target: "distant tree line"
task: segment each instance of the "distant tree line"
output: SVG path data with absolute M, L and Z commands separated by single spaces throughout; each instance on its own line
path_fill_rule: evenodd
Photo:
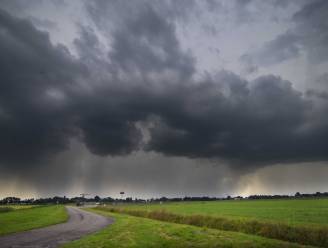
M 65 196 L 61 197 L 57 196 L 51 198 L 25 199 L 21 199 L 17 197 L 7 197 L 0 200 L 0 205 L 21 204 L 33 204 L 37 205 L 44 204 L 65 204 L 81 202 L 90 203 L 108 204 L 125 203 L 158 203 L 171 202 L 194 201 L 208 201 L 231 200 L 242 200 L 273 199 L 288 199 L 307 198 L 328 197 L 328 192 L 318 192 L 310 194 L 306 194 L 298 192 L 294 195 L 251 195 L 247 197 L 238 196 L 214 197 L 203 196 L 195 197 L 179 197 L 171 198 L 165 197 L 146 199 L 128 197 L 124 199 L 114 198 L 110 197 L 106 197 L 102 198 L 98 196 L 91 198 L 75 197 L 69 198 Z

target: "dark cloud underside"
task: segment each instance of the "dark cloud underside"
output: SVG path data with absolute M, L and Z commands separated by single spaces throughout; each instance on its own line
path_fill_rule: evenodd
M 167 5 L 152 4 L 145 1 L 127 10 L 117 3 L 123 9 L 119 21 L 110 18 L 111 24 L 106 25 L 107 17 L 100 13 L 108 8 L 104 0 L 86 6 L 94 27 L 80 25 L 80 36 L 74 43 L 79 58 L 74 57 L 64 45 L 52 45 L 47 34 L 38 30 L 28 21 L 14 17 L 0 9 L 0 65 L 1 69 L 0 100 L 0 162 L 4 167 L 24 166 L 28 163 L 37 164 L 66 149 L 70 138 L 77 138 L 84 142 L 91 152 L 98 155 L 125 155 L 137 150 L 154 151 L 170 156 L 181 156 L 193 158 L 218 158 L 240 165 L 256 164 L 261 165 L 279 162 L 328 160 L 328 135 L 327 98 L 312 91 L 304 94 L 294 88 L 291 82 L 274 75 L 264 75 L 252 80 L 247 80 L 227 70 L 196 75 L 196 61 L 191 51 L 183 49 L 177 37 L 174 14 L 170 12 L 172 18 L 166 18 Z M 327 9 L 326 1 L 315 1 L 294 15 L 295 28 L 265 44 L 262 50 L 254 57 L 247 55 L 246 64 L 252 59 L 265 66 L 299 55 L 304 49 L 315 63 L 326 60 L 326 34 L 317 35 L 320 30 L 328 31 L 324 17 Z M 104 52 L 96 32 L 110 36 L 110 49 Z M 278 50 L 273 56 L 266 56 L 273 51 Z M 309 20 L 304 26 L 305 18 Z

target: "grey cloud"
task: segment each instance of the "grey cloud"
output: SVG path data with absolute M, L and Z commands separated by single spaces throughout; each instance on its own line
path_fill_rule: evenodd
M 309 2 L 293 15 L 292 19 L 293 25 L 290 29 L 265 44 L 260 48 L 248 54 L 259 66 L 270 66 L 299 56 L 300 54 L 305 53 L 305 54 L 311 63 L 318 63 L 327 62 L 328 56 L 327 48 L 328 40 L 328 26 L 326 17 L 328 12 L 328 2 L 324 0 L 315 0 Z
M 258 66 L 254 63 L 254 59 L 248 54 L 244 54 L 239 58 L 239 62 L 241 63 L 243 67 L 243 71 L 247 74 L 256 73 L 258 70 Z
M 47 34 L 36 30 L 29 22 L 15 18 L 2 11 L 0 17 L 1 36 L 0 47 L 4 55 L 0 59 L 3 70 L 0 98 L 1 138 L 0 144 L 3 163 L 31 161 L 43 157 L 49 158 L 53 154 L 66 149 L 68 140 L 72 138 L 77 138 L 84 142 L 90 151 L 98 155 L 125 155 L 138 150 L 154 151 L 169 156 L 179 156 L 193 158 L 204 158 L 223 159 L 238 165 L 259 165 L 290 161 L 327 160 L 327 123 L 322 121 L 320 115 L 311 99 L 294 89 L 291 83 L 273 75 L 262 76 L 252 81 L 248 81 L 229 71 L 221 71 L 214 75 L 208 74 L 196 77 L 195 60 L 189 51 L 184 51 L 176 37 L 175 24 L 160 14 L 155 7 L 146 4 L 133 10 L 132 15 L 123 15 L 110 34 L 111 39 L 109 51 L 105 52 L 96 32 L 109 32 L 101 16 L 91 15 L 97 30 L 81 25 L 81 37 L 74 41 L 80 58 L 75 60 L 63 46 L 53 46 L 49 41 Z M 149 132 L 149 141 L 144 145 L 143 133 Z
M 144 7 L 134 18 L 130 17 L 119 29 L 113 32 L 112 46 L 107 58 L 102 60 L 98 57 L 90 54 L 97 54 L 99 43 L 94 33 L 86 28 L 82 28 L 82 38 L 75 41 L 82 59 L 89 58 L 88 63 L 95 75 L 103 75 L 99 78 L 101 82 L 99 87 L 93 89 L 95 93 L 91 102 L 84 100 L 91 97 L 81 92 L 74 97 L 77 99 L 76 108 L 83 109 L 84 114 L 80 115 L 78 124 L 83 133 L 84 139 L 90 150 L 103 155 L 128 153 L 134 150 L 140 149 L 141 131 L 136 128 L 136 122 L 145 120 L 147 116 L 152 114 L 152 108 L 165 108 L 165 99 L 159 99 L 156 103 L 156 95 L 157 88 L 161 88 L 168 84 L 177 83 L 185 80 L 188 81 L 194 70 L 193 59 L 189 54 L 181 52 L 175 33 L 174 26 L 158 15 L 151 6 Z M 93 107 L 83 106 L 92 103 Z
M 125 20 L 135 16 L 139 14 L 144 9 L 150 8 L 158 14 L 164 17 L 173 21 L 180 21 L 184 22 L 189 20 L 194 17 L 194 15 L 197 11 L 198 2 L 193 0 L 182 0 L 178 1 L 170 0 L 156 0 L 152 1 L 144 0 L 137 0 L 132 2 L 125 0 L 121 1 L 111 0 L 107 1 L 103 0 L 97 1 L 86 1 L 85 8 L 89 15 L 94 20 L 97 26 L 103 29 L 107 29 L 111 28 L 117 24 L 122 25 Z
M 278 164 L 260 169 L 254 172 L 241 176 L 238 181 L 239 187 L 238 193 L 243 195 L 258 194 L 294 194 L 297 192 L 311 193 L 321 191 L 326 187 L 325 179 L 328 174 L 327 162 L 310 162 L 308 163 L 299 163 L 287 165 L 285 164 Z
M 4 9 L 10 12 L 13 12 L 17 14 L 17 12 L 25 11 L 23 10 L 29 8 L 30 8 L 34 5 L 39 4 L 41 4 L 43 0 L 33 0 L 29 1 L 19 0 L 14 1 L 10 0 L 3 0 L 0 5 L 2 9 Z
M 280 0 L 269 0 L 265 1 L 257 0 L 234 0 L 226 1 L 216 0 L 217 5 L 218 9 L 221 9 L 221 14 L 226 14 L 228 13 L 227 17 L 232 19 L 237 25 L 245 25 L 250 24 L 269 19 L 277 21 L 281 21 L 279 14 L 282 10 L 294 5 L 302 5 L 307 1 L 299 0 L 292 0 L 288 1 Z M 215 6 L 212 2 L 211 6 Z
M 21 17 L 23 16 L 26 17 L 26 14 L 31 10 L 36 7 L 49 3 L 53 4 L 53 6 L 63 6 L 66 4 L 66 0 L 31 0 L 27 1 L 23 0 L 2 0 L 0 4 L 0 8 L 5 10 L 14 15 Z
M 307 96 L 313 99 L 322 100 L 320 101 L 324 100 L 328 100 L 328 73 L 321 74 L 323 75 L 318 76 L 314 82 L 314 83 L 311 88 L 308 89 L 305 93 Z M 324 101 L 324 105 L 326 102 Z M 324 120 L 324 117 L 323 118 Z
M 209 75 L 202 81 L 193 80 L 192 71 L 179 68 L 180 64 L 162 63 L 162 56 L 158 56 L 139 44 L 140 40 L 147 41 L 148 47 L 158 46 L 158 39 L 149 39 L 154 34 L 152 26 L 143 25 L 143 29 L 139 30 L 133 24 L 130 28 L 129 23 L 114 37 L 112 49 L 108 56 L 111 61 L 108 65 L 115 73 L 122 72 L 126 77 L 114 77 L 116 81 L 112 82 L 107 82 L 110 86 L 102 88 L 96 95 L 102 99 L 106 99 L 106 95 L 110 95 L 111 102 L 102 102 L 101 106 L 116 106 L 115 110 L 119 108 L 120 115 L 107 112 L 118 121 L 123 120 L 133 124 L 138 121 L 149 122 L 150 141 L 144 148 L 149 151 L 157 151 L 171 156 L 175 156 L 224 158 L 235 162 L 272 163 L 279 161 L 290 161 L 313 159 L 326 159 L 323 147 L 325 143 L 324 139 L 312 149 L 307 150 L 307 142 L 311 142 L 311 135 L 322 132 L 324 138 L 324 130 L 309 130 L 305 133 L 298 131 L 311 120 L 306 119 L 307 114 L 311 111 L 311 103 L 299 92 L 292 88 L 291 83 L 274 76 L 261 77 L 253 81 L 249 82 L 230 72 L 223 71 L 214 76 Z M 156 30 L 163 29 L 162 34 L 171 37 L 175 30 L 162 23 Z M 171 77 L 165 73 L 165 69 L 174 69 L 183 76 Z M 166 58 L 174 57 L 177 62 L 176 52 L 178 50 L 166 50 Z M 125 86 L 128 82 L 130 89 L 117 88 L 117 84 Z M 153 63 L 143 62 L 140 58 L 145 58 Z M 150 77 L 151 72 L 156 72 L 157 77 Z M 100 137 L 103 130 L 96 128 Z M 150 18 L 151 14 L 139 16 Z M 192 60 L 187 60 L 192 69 Z M 188 56 L 180 52 L 179 57 Z M 142 23 L 135 19 L 133 23 Z M 112 152 L 109 148 L 108 155 Z M 163 40 L 168 39 L 159 37 Z
M 307 133 L 297 132 L 306 122 L 306 114 L 312 106 L 300 94 L 292 88 L 290 83 L 274 76 L 261 77 L 250 83 L 243 80 L 232 74 L 224 72 L 220 79 L 226 84 L 227 89 L 223 91 L 229 92 L 225 94 L 219 89 L 222 82 L 213 80 L 194 88 L 192 87 L 183 90 L 185 96 L 180 96 L 184 105 L 184 111 L 180 113 L 178 119 L 174 116 L 166 115 L 163 121 L 151 130 L 152 134 L 149 149 L 170 154 L 194 157 L 222 157 L 234 162 L 271 163 L 279 161 L 313 159 L 325 159 L 325 155 L 323 146 L 324 138 L 318 146 L 314 145 L 320 140 L 312 140 L 313 135 L 319 136 L 319 130 L 312 130 Z M 315 146 L 308 150 L 309 143 Z M 321 134 L 325 136 L 326 132 L 322 130 Z M 200 114 L 196 113 L 201 108 Z M 162 122 L 168 123 L 163 126 Z M 191 112 L 186 110 L 187 106 Z
M 298 57 L 301 53 L 301 46 L 298 42 L 300 38 L 299 36 L 291 32 L 287 32 L 287 33 L 280 35 L 275 39 L 264 44 L 263 47 L 254 53 L 253 56 L 247 55 L 250 57 L 260 65 L 263 66 L 268 66 L 276 64 L 286 60 Z
M 51 45 L 47 34 L 37 31 L 30 22 L 14 18 L 4 11 L 0 9 L 0 42 L 1 56 L 0 61 L 1 67 L 0 104 L 2 111 L 6 114 L 4 118 L 0 119 L 0 131 L 1 129 L 0 150 L 1 162 L 9 162 L 32 164 L 41 157 L 66 148 L 67 136 L 72 132 L 67 117 L 67 110 L 64 102 L 60 103 L 55 98 L 47 97 L 50 94 L 56 92 L 58 97 L 61 89 L 69 84 L 75 79 L 76 73 L 82 71 L 81 66 L 71 57 L 63 46 L 57 46 L 55 47 Z
M 293 20 L 297 25 L 295 29 L 297 33 L 304 34 L 301 41 L 304 46 L 306 51 L 308 55 L 309 60 L 313 63 L 318 63 L 322 62 L 327 61 L 328 57 L 327 45 L 328 43 L 328 23 L 326 18 L 328 11 L 328 2 L 323 0 L 317 0 L 307 5 L 302 9 L 294 15 Z
M 128 73 L 136 70 L 142 73 L 162 72 L 166 70 L 172 71 L 183 76 L 192 74 L 194 69 L 193 66 L 193 58 L 187 54 L 181 53 L 178 41 L 175 35 L 175 30 L 174 25 L 168 22 L 156 13 L 152 7 L 148 6 L 142 12 L 137 15 L 136 19 L 129 20 L 122 28 L 114 33 L 114 40 L 112 46 L 113 51 L 108 55 L 114 64 Z M 183 80 L 184 78 L 179 79 Z
M 36 27 L 43 29 L 57 29 L 57 24 L 55 22 L 45 19 L 40 19 L 32 16 L 28 18 Z
M 319 97 L 317 98 L 327 99 L 328 101 L 328 92 L 324 91 L 320 91 L 312 89 L 308 89 L 310 90 L 307 90 L 306 94 L 311 97 L 312 96 Z

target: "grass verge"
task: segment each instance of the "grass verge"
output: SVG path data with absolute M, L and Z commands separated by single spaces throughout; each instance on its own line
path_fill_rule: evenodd
M 255 248 L 259 247 L 274 248 L 288 248 L 305 247 L 303 246 L 281 241 L 264 238 L 256 236 L 233 232 L 197 227 L 189 225 L 183 225 L 158 221 L 145 218 L 141 218 L 98 210 L 92 209 L 93 212 L 107 216 L 114 217 L 115 221 L 112 225 L 97 233 L 67 244 L 62 248 L 116 248 L 120 247 L 125 248 L 150 248 L 154 247 L 159 248 L 180 248 L 184 247 L 203 248 L 213 247 L 222 248 L 246 248 L 250 247 Z
M 148 211 L 119 208 L 99 207 L 100 210 L 105 211 L 128 214 L 134 216 L 147 218 L 175 223 L 184 224 L 230 231 L 242 232 L 248 234 L 252 234 L 269 238 L 282 240 L 284 241 L 293 242 L 305 245 L 309 245 L 321 247 L 328 247 L 328 227 L 317 227 L 295 226 L 288 225 L 284 223 L 275 222 L 263 222 L 255 220 L 239 219 L 232 219 L 221 217 L 198 215 L 185 215 L 173 213 L 164 210 L 156 211 Z
M 67 213 L 64 206 L 45 206 L 43 207 L 39 207 L 29 208 L 2 213 L 0 215 L 0 235 L 3 235 L 42 227 L 63 222 L 67 221 L 68 217 Z

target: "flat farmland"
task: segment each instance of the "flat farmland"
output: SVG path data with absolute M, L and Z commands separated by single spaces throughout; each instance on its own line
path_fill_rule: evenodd
M 158 204 L 134 204 L 118 205 L 117 209 L 122 207 L 127 210 L 166 211 L 178 214 L 191 215 L 197 214 L 241 219 L 254 219 L 264 221 L 284 222 L 293 225 L 328 225 L 328 199 L 297 199 L 293 200 L 289 199 L 290 200 L 235 200 L 200 202 L 178 202 Z
M 104 210 L 92 209 L 88 211 L 114 218 L 115 222 L 112 225 L 97 233 L 67 244 L 62 248 L 95 248 L 114 248 L 118 247 L 131 248 L 186 248 L 186 247 L 201 248 L 260 248 L 264 247 L 269 248 L 292 248 L 311 247 L 294 243 L 271 239 L 266 238 L 254 235 L 250 235 L 237 232 L 232 232 L 194 226 L 192 225 L 178 224 L 154 220 L 147 218 L 141 218 L 122 214 L 112 213 Z
M 232 200 L 200 202 L 172 202 L 160 204 L 159 203 L 139 204 L 126 204 L 98 207 L 99 210 L 104 211 L 123 214 L 179 224 L 183 224 L 214 229 L 248 234 L 306 245 L 310 245 L 320 247 L 328 247 L 328 199 L 313 199 L 264 200 Z

